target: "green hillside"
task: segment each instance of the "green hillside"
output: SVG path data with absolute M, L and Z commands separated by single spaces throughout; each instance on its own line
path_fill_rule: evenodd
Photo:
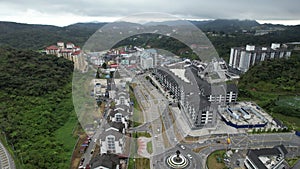
M 17 157 L 18 164 L 23 168 L 30 169 L 34 169 L 59 168 L 64 169 L 69 167 L 71 155 L 76 139 L 72 134 L 72 129 L 76 126 L 77 122 L 76 115 L 73 108 L 71 93 L 71 83 L 73 67 L 72 62 L 64 59 L 53 56 L 45 56 L 35 52 L 27 50 L 18 50 L 10 48 L 0 48 L 0 61 L 1 65 L 0 70 L 0 101 L 0 126 L 2 133 L 1 138 L 6 137 L 9 146 Z M 73 125 L 64 125 L 71 122 Z M 61 140 L 70 140 L 64 142 Z
M 253 100 L 257 102 L 260 106 L 264 108 L 276 117 L 281 119 L 291 126 L 295 127 L 296 129 L 300 129 L 300 73 L 300 51 L 294 51 L 290 59 L 279 59 L 264 61 L 259 64 L 254 66 L 242 76 L 239 82 L 239 95 L 241 100 Z

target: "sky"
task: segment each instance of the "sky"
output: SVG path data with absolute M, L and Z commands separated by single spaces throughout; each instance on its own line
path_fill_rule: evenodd
M 260 23 L 269 23 L 289 25 L 300 25 L 300 12 L 299 8 L 300 4 L 300 0 L 213 0 L 153 0 L 149 1 L 141 0 L 0 0 L 0 20 L 33 24 L 43 24 L 60 26 L 64 26 L 80 22 L 113 22 L 132 14 L 148 12 L 156 12 L 167 13 L 178 17 L 184 19 L 202 20 L 205 19 L 247 19 L 256 20 Z

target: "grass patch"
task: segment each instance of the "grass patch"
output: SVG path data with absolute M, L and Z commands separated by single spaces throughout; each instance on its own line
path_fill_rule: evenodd
M 139 158 L 133 159 L 135 158 L 130 158 L 129 161 L 128 165 L 128 169 L 150 169 L 150 159 L 146 158 Z
M 215 151 L 211 154 L 208 156 L 207 161 L 207 165 L 208 169 L 227 169 L 227 168 L 224 163 L 223 161 L 224 153 L 225 155 L 225 150 L 219 150 Z
M 133 105 L 134 107 L 132 119 L 133 123 L 133 127 L 136 127 L 140 125 L 144 122 L 144 118 L 142 110 L 135 96 L 134 91 L 133 91 L 135 86 L 137 85 L 135 84 L 130 84 L 129 89 L 130 87 L 129 94 L 131 102 L 133 102 Z
M 73 135 L 73 131 L 76 126 L 78 122 L 76 117 L 75 116 L 71 116 L 68 121 L 60 128 L 54 132 L 55 137 L 60 143 L 64 145 L 64 149 L 68 156 L 71 157 L 73 149 L 76 143 L 76 136 Z
M 152 142 L 150 140 L 147 144 L 147 150 L 149 154 L 152 154 L 153 152 Z
M 151 136 L 151 134 L 147 132 L 138 132 L 137 135 L 137 137 L 145 137 L 150 138 Z
M 300 129 L 300 97 L 298 96 L 293 96 L 287 95 L 290 93 L 278 92 L 266 92 L 260 91 L 246 90 L 242 90 L 247 92 L 249 96 L 250 97 L 239 97 L 239 101 L 254 101 L 258 105 L 261 107 L 274 118 L 280 119 L 286 125 L 290 128 L 292 128 L 299 131 Z
M 297 163 L 300 158 L 300 157 L 298 157 L 294 158 L 286 159 L 286 160 L 290 167 L 292 167 Z

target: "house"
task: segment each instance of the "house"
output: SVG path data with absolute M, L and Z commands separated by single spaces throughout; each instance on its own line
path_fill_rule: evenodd
M 100 96 L 105 96 L 107 87 L 107 79 L 93 79 L 91 83 L 95 84 L 94 85 L 94 95 L 96 98 Z
M 129 116 L 124 113 L 122 115 L 122 111 L 117 111 L 119 110 L 110 112 L 109 117 L 109 119 L 113 122 L 117 122 L 121 123 L 125 125 L 125 129 L 129 128 L 128 127 L 128 123 L 127 121 L 129 120 Z M 126 115 L 123 115 L 124 114 Z
M 52 45 L 48 47 L 47 46 L 46 50 L 45 50 L 47 55 L 58 55 L 59 51 L 60 51 L 58 46 L 54 45 Z
M 115 109 L 113 110 L 116 111 L 117 111 L 121 113 L 124 117 L 128 118 L 130 118 L 128 117 L 132 115 L 132 111 L 130 106 L 124 105 L 123 105 L 119 104 L 121 105 L 116 105 Z
M 279 145 L 272 148 L 265 148 L 253 150 L 249 150 L 246 157 L 244 164 L 247 169 L 280 169 L 285 168 L 285 165 L 283 164 L 285 156 L 288 153 L 286 149 L 283 145 Z
M 121 123 L 115 122 L 109 123 L 107 127 L 106 125 L 106 129 L 100 136 L 100 152 L 101 154 L 105 153 L 109 153 L 122 154 L 123 152 L 125 138 L 124 140 L 125 126 L 125 125 Z
M 115 98 L 115 100 L 116 106 L 121 105 L 125 105 L 129 107 L 130 105 L 130 98 L 128 92 L 124 90 L 119 90 L 121 91 L 115 91 L 117 92 Z
M 119 155 L 114 154 L 106 153 L 105 154 L 97 155 L 95 158 L 91 159 L 90 164 L 91 162 L 91 168 L 96 169 L 120 169 L 120 160 L 118 156 Z

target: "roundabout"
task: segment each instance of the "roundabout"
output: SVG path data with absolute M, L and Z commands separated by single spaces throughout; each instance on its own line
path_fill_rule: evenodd
M 189 164 L 189 160 L 184 156 L 182 154 L 181 155 L 179 150 L 178 150 L 175 152 L 177 153 L 170 156 L 166 159 L 166 162 L 169 167 L 173 169 L 182 169 L 186 168 Z

